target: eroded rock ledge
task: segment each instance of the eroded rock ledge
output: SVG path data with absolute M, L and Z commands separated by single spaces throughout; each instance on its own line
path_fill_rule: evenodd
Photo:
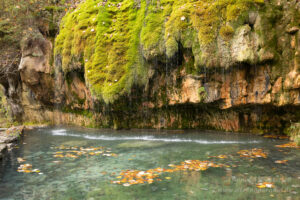
M 183 1 L 158 1 L 154 4 L 144 0 L 140 1 L 124 0 L 121 4 L 113 1 L 88 0 L 68 12 L 62 21 L 60 32 L 55 42 L 35 29 L 22 40 L 22 57 L 19 67 L 21 90 L 18 94 L 19 104 L 23 111 L 22 120 L 27 121 L 62 123 L 96 127 L 127 128 L 204 128 L 230 131 L 273 132 L 283 132 L 293 122 L 299 122 L 300 118 L 300 42 L 299 21 L 300 5 L 298 1 L 273 0 L 269 1 L 220 1 L 216 2 L 204 1 L 187 2 Z M 211 8 L 214 12 L 207 15 Z
M 6 130 L 1 130 L 0 133 L 0 160 L 3 159 L 3 158 L 8 150 L 12 150 L 11 149 L 16 142 L 20 139 L 23 133 L 24 127 L 25 126 L 22 126 L 18 127 L 12 127 Z

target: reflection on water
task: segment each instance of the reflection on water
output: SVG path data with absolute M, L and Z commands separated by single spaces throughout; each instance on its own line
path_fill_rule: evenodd
M 0 166 L 0 199 L 115 199 L 263 199 L 297 199 L 300 194 L 300 150 L 287 148 L 282 150 L 274 145 L 286 143 L 287 141 L 268 139 L 251 135 L 245 135 L 229 133 L 194 131 L 186 131 L 182 132 L 174 131 L 133 130 L 127 131 L 97 130 L 67 127 L 69 128 L 47 128 L 28 132 L 21 143 Z M 157 168 L 168 168 L 169 164 L 177 165 L 186 160 L 206 160 L 230 166 L 219 168 L 210 168 L 204 171 L 176 171 L 172 173 L 162 173 L 159 181 L 149 184 L 132 185 L 128 187 L 110 183 L 116 180 L 120 172 L 128 169 L 145 170 Z M 261 148 L 268 154 L 267 158 L 243 158 L 236 152 L 254 148 Z M 21 173 L 17 172 L 19 165 L 17 158 L 23 158 L 35 168 L 39 169 L 43 173 Z M 98 156 L 90 152 L 83 153 L 97 147 L 104 147 L 118 156 L 104 156 L 97 148 Z M 76 158 L 66 157 L 54 156 L 59 155 L 59 151 L 70 151 L 84 152 Z M 266 188 L 260 189 L 255 186 L 260 182 L 274 182 L 274 188 Z M 289 160 L 284 164 L 275 164 L 276 160 Z M 226 155 L 222 160 L 217 155 Z M 58 148 L 67 148 L 62 150 Z

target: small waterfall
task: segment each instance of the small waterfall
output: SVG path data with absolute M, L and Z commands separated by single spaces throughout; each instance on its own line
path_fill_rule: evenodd
M 63 121 L 61 110 L 62 112 L 62 102 L 61 93 L 63 82 L 64 81 L 63 78 L 62 74 L 61 65 L 62 61 L 60 56 L 59 55 L 54 57 L 55 62 L 54 63 L 54 89 L 54 102 L 53 119 L 53 123 L 54 125 L 58 125 L 62 123 L 62 119 Z

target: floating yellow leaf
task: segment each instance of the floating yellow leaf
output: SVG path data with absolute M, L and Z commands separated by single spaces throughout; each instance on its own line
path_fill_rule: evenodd
M 228 158 L 227 155 L 221 155 L 217 156 L 218 158 L 223 159 Z
M 54 157 L 59 158 L 63 158 L 64 156 L 65 155 L 57 154 L 55 155 L 54 156 Z
M 40 173 L 40 170 L 36 169 L 32 170 L 32 165 L 30 164 L 24 164 L 19 166 L 17 171 L 19 172 L 28 173 Z
M 257 184 L 256 187 L 259 188 L 266 188 L 266 186 L 261 184 Z
M 212 162 L 208 161 L 191 160 L 187 160 L 178 165 L 171 164 L 168 166 L 172 167 L 172 169 L 168 169 L 157 167 L 159 168 L 152 169 L 146 170 L 148 171 L 130 170 L 122 171 L 118 177 L 117 178 L 122 180 L 118 181 L 114 181 L 111 183 L 119 184 L 123 184 L 127 183 L 131 185 L 142 184 L 148 183 L 149 184 L 153 183 L 155 181 L 160 181 L 162 180 L 158 178 L 161 173 L 172 173 L 178 171 L 188 171 L 186 170 L 195 171 L 202 171 L 207 169 L 210 167 L 224 167 L 225 165 L 220 164 L 216 164 Z M 165 177 L 168 181 L 172 177 Z M 227 164 L 226 167 L 230 167 Z
M 280 164 L 285 164 L 289 161 L 287 160 L 276 160 L 275 163 Z
M 276 145 L 276 147 L 285 148 L 293 148 L 300 149 L 300 146 L 296 146 L 298 145 L 294 142 L 290 142 L 292 143 L 288 143 L 280 145 Z
M 264 188 L 274 188 L 274 184 L 270 182 L 262 182 L 264 183 L 260 183 L 256 184 L 256 187 L 261 189 Z
M 78 158 L 78 156 L 68 153 L 64 156 L 66 157 L 71 158 Z
M 25 159 L 21 158 L 17 158 L 18 163 L 21 163 L 27 161 Z
M 278 139 L 289 139 L 289 136 L 283 135 L 264 135 L 263 137 L 267 138 Z
M 104 151 L 105 147 L 99 146 L 101 147 L 87 147 L 89 148 L 81 147 L 76 147 L 78 146 L 72 147 L 66 147 L 62 145 L 63 146 L 55 147 L 55 149 L 59 149 L 64 151 L 59 151 L 55 153 L 54 157 L 59 158 L 67 157 L 70 158 L 77 158 L 80 156 L 85 155 L 87 154 L 92 156 L 97 155 L 101 155 L 110 157 L 111 156 L 117 157 L 116 156 L 118 155 L 114 153 L 104 154 L 102 153 L 107 152 L 111 152 L 110 150 L 106 151 Z M 75 154 L 77 155 L 74 155 Z
M 265 152 L 261 149 L 253 148 L 255 149 L 247 150 L 241 150 L 237 152 L 240 156 L 241 157 L 255 158 L 264 157 L 262 158 L 267 158 L 267 153 Z

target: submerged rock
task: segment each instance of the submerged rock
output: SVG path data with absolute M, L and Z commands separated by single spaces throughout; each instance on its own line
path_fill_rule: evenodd
M 68 141 L 61 144 L 62 146 L 71 147 L 75 147 L 75 146 L 79 147 L 83 147 L 88 145 L 88 141 L 84 140 L 70 140 L 72 141 Z

